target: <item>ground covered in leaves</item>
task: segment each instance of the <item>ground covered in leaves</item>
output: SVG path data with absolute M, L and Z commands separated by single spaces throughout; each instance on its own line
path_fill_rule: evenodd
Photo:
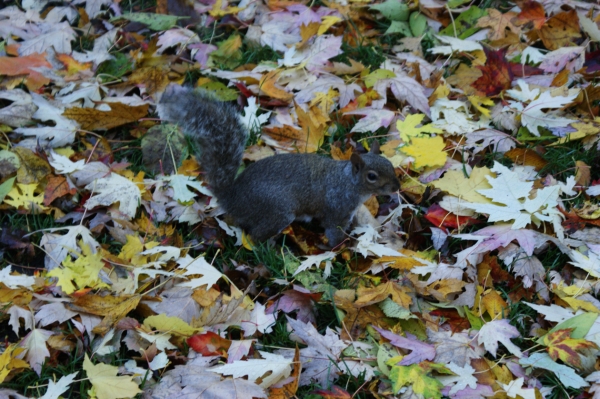
M 30 0 L 6 4 L 0 11 L 0 213 L 1 217 L 0 322 L 0 397 L 24 398 L 350 398 L 600 398 L 600 301 L 596 298 L 600 287 L 600 85 L 600 6 L 585 1 L 353 1 L 203 0 L 197 1 Z M 370 198 L 356 215 L 356 225 L 341 246 L 329 249 L 318 224 L 294 224 L 272 242 L 252 245 L 237 227 L 228 225 L 203 180 L 193 147 L 175 127 L 158 121 L 155 107 L 168 84 L 185 84 L 213 92 L 219 100 L 237 102 L 251 136 L 243 158 L 246 165 L 279 152 L 314 152 L 340 160 L 367 150 L 376 139 L 401 180 L 401 191 L 390 198 Z

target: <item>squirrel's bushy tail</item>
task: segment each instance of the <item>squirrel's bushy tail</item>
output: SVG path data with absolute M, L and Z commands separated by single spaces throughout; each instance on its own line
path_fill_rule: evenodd
M 164 93 L 157 108 L 161 119 L 178 124 L 186 134 L 199 144 L 199 151 L 197 155 L 211 189 L 217 198 L 222 199 L 227 198 L 226 193 L 233 184 L 239 167 L 241 163 L 244 149 L 248 134 L 246 128 L 241 121 L 240 116 L 235 107 L 231 104 L 217 101 L 214 97 L 207 93 L 203 93 L 171 84 Z

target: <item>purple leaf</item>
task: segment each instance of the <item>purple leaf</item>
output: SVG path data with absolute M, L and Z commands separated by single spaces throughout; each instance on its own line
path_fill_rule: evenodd
M 382 336 L 389 340 L 391 344 L 400 348 L 413 351 L 408 355 L 406 356 L 397 364 L 403 366 L 407 366 L 418 363 L 425 360 L 434 360 L 436 353 L 436 351 L 434 346 L 422 342 L 416 339 L 411 339 L 403 337 L 386 330 L 373 326 Z

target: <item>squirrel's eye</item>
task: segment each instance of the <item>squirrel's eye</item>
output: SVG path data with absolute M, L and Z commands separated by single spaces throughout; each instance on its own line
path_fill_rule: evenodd
M 372 183 L 373 183 L 378 179 L 378 175 L 374 172 L 369 172 L 367 175 L 367 180 Z

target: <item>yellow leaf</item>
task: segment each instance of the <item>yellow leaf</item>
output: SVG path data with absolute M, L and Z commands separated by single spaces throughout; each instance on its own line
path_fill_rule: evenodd
M 445 142 L 441 136 L 434 137 L 416 137 L 411 140 L 411 144 L 400 148 L 400 151 L 415 158 L 415 162 L 414 167 L 417 169 L 427 166 L 432 167 L 437 167 L 442 166 L 446 163 L 447 154 L 443 151 L 445 147 Z
M 317 34 L 319 36 L 323 34 L 332 26 L 338 22 L 339 22 L 343 20 L 339 17 L 335 16 L 324 16 L 326 17 L 322 17 L 322 23 L 319 28 Z
M 406 293 L 407 289 L 399 284 L 389 281 L 374 287 L 358 287 L 357 294 L 358 299 L 355 303 L 355 306 L 362 307 L 383 301 L 391 295 L 393 301 L 408 309 L 412 301 L 411 297 Z
M 13 344 L 8 346 L 0 356 L 0 383 L 4 382 L 5 379 L 12 370 L 20 368 L 30 368 L 29 364 L 25 361 L 17 358 L 25 349 L 17 346 L 19 344 Z
M 378 69 L 371 73 L 366 76 L 364 80 L 365 84 L 367 88 L 373 87 L 378 81 L 383 79 L 396 77 L 395 73 L 392 71 L 384 69 Z
M 574 132 L 569 133 L 564 137 L 561 138 L 550 145 L 550 146 L 554 146 L 564 144 L 564 143 L 577 140 L 582 139 L 588 136 L 598 134 L 599 130 L 598 124 L 590 123 L 579 122 L 577 123 L 572 123 L 571 126 L 577 130 Z M 600 118 L 596 118 L 597 121 Z
M 200 329 L 191 327 L 188 323 L 177 317 L 169 317 L 164 314 L 161 314 L 148 317 L 144 320 L 144 326 L 155 329 L 162 332 L 166 332 L 180 335 L 186 337 L 188 337 L 203 329 Z
M 77 289 L 88 287 L 93 288 L 106 288 L 110 287 L 99 278 L 99 272 L 105 266 L 100 252 L 92 254 L 89 246 L 81 242 L 82 254 L 74 262 L 70 256 L 65 258 L 62 263 L 63 267 L 58 267 L 47 273 L 48 277 L 58 277 L 58 284 L 66 294 L 71 294 Z
M 137 384 L 132 380 L 134 376 L 117 376 L 118 367 L 100 363 L 93 365 L 86 353 L 83 364 L 83 368 L 86 372 L 89 379 L 95 390 L 96 395 L 98 399 L 108 399 L 129 398 L 133 397 L 142 392 Z
M 467 178 L 462 171 L 450 170 L 446 171 L 443 178 L 433 181 L 431 184 L 435 187 L 449 194 L 460 198 L 468 202 L 479 203 L 491 203 L 491 200 L 477 192 L 477 190 L 492 188 L 485 176 L 493 176 L 493 173 L 486 167 L 472 169 L 471 175 Z
M 484 105 L 487 106 L 493 106 L 494 102 L 490 99 L 485 97 L 477 96 L 468 96 L 468 99 L 475 108 L 481 112 L 481 114 L 487 117 L 490 117 L 491 113 L 492 112 L 488 109 L 483 107 Z
M 400 136 L 403 141 L 409 143 L 412 137 L 429 137 L 424 134 L 426 133 L 435 133 L 440 134 L 444 132 L 442 130 L 437 128 L 430 124 L 425 125 L 418 127 L 416 125 L 420 125 L 425 116 L 424 114 L 411 114 L 406 116 L 404 121 L 397 120 L 397 128 L 400 133 Z
M 4 202 L 16 208 L 22 207 L 31 211 L 32 212 L 48 209 L 42 205 L 44 197 L 44 193 L 41 193 L 36 196 L 34 192 L 38 184 L 37 183 L 29 184 L 21 184 L 19 183 L 10 190 L 5 198 Z M 10 197 L 11 199 L 5 199 Z
M 245 7 L 227 7 L 226 9 L 222 9 L 223 4 L 223 0 L 216 0 L 215 4 L 214 2 L 213 8 L 209 11 L 209 14 L 213 17 L 221 17 L 230 14 L 234 14 L 240 11 L 245 9 Z

